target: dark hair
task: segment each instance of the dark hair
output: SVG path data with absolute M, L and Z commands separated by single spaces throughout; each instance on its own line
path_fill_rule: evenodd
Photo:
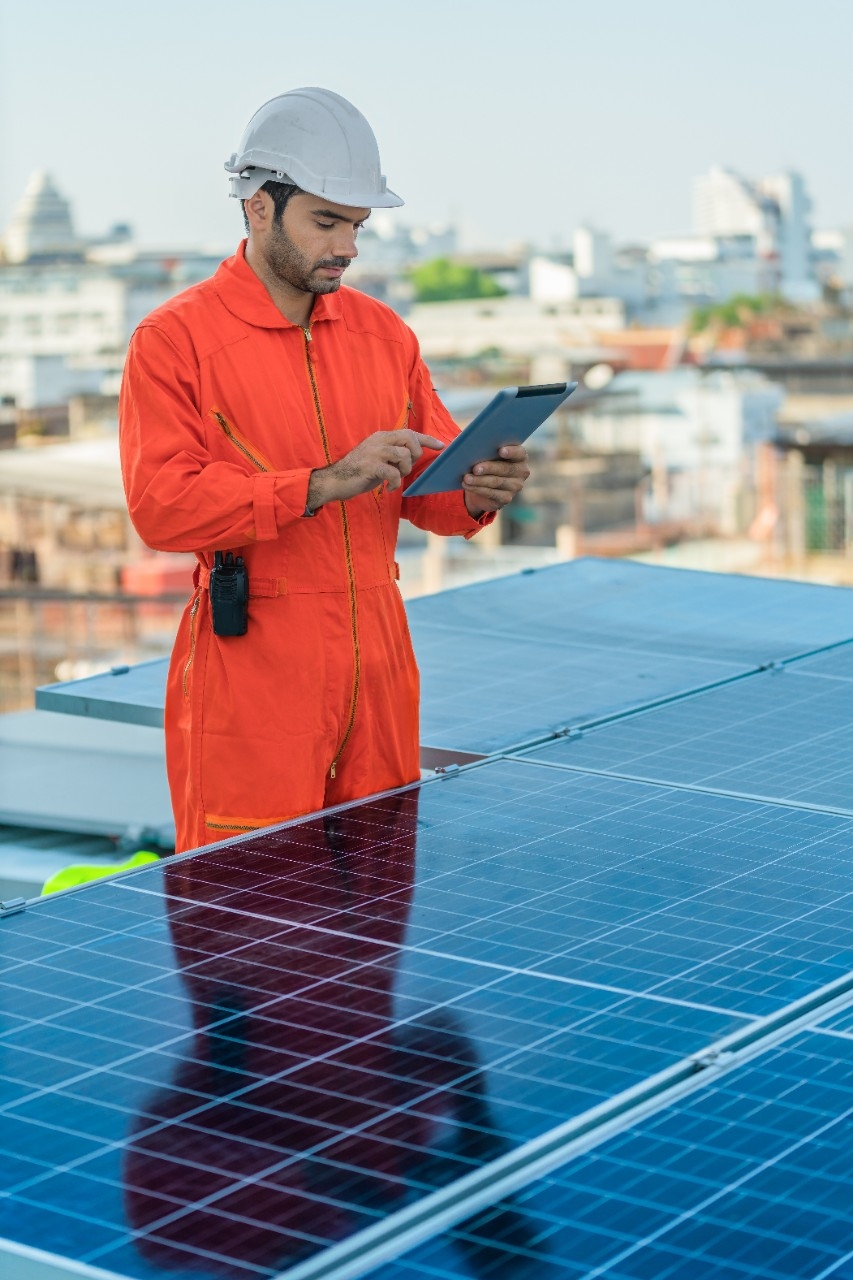
M 304 193 L 296 184 L 279 182 L 271 180 L 264 183 L 260 189 L 268 193 L 274 202 L 274 222 L 280 222 L 282 216 L 288 202 L 292 196 Z M 241 203 L 246 234 L 249 234 L 250 229 L 245 207 L 245 199 Z

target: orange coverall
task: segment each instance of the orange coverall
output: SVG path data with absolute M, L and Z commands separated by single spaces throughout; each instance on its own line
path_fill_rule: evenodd
M 414 335 L 390 308 L 352 289 L 316 296 L 309 328 L 285 320 L 245 260 L 245 243 L 212 277 L 159 307 L 140 324 L 131 341 L 121 392 L 120 435 L 123 474 L 131 519 L 145 544 L 158 550 L 197 553 L 195 591 L 181 620 L 170 665 L 165 708 L 166 757 L 179 852 L 411 781 L 418 777 L 418 674 L 396 578 L 395 545 L 400 515 L 433 533 L 473 535 L 484 522 L 469 517 L 461 492 L 414 498 L 380 488 L 305 516 L 309 474 L 338 460 L 373 431 L 408 427 L 449 441 L 458 430 L 434 391 Z M 207 587 L 215 550 L 243 555 L 250 582 L 248 633 L 241 637 L 213 636 Z M 435 455 L 426 451 L 411 478 Z

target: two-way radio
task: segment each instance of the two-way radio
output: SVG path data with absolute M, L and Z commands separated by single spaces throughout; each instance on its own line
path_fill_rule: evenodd
M 221 637 L 246 635 L 248 625 L 248 610 L 249 588 L 248 573 L 242 556 L 234 557 L 233 552 L 227 552 L 224 557 L 222 551 L 215 551 L 214 565 L 210 572 L 209 591 L 213 633 Z

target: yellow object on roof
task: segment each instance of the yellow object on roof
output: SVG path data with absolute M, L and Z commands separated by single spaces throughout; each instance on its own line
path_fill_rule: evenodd
M 110 865 L 84 864 L 72 865 L 56 873 L 45 882 L 42 891 L 42 896 L 72 888 L 91 881 L 151 863 L 159 861 L 159 856 L 149 851 L 139 851 L 123 863 Z

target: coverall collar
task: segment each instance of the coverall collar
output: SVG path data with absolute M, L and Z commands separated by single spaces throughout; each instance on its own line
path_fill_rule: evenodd
M 220 298 L 229 311 L 243 321 L 251 325 L 264 328 L 300 328 L 290 321 L 278 310 L 262 282 L 246 261 L 245 254 L 247 241 L 243 239 L 234 256 L 221 263 L 213 278 L 213 284 Z M 311 314 L 310 325 L 322 320 L 340 318 L 342 308 L 340 293 L 316 294 Z

